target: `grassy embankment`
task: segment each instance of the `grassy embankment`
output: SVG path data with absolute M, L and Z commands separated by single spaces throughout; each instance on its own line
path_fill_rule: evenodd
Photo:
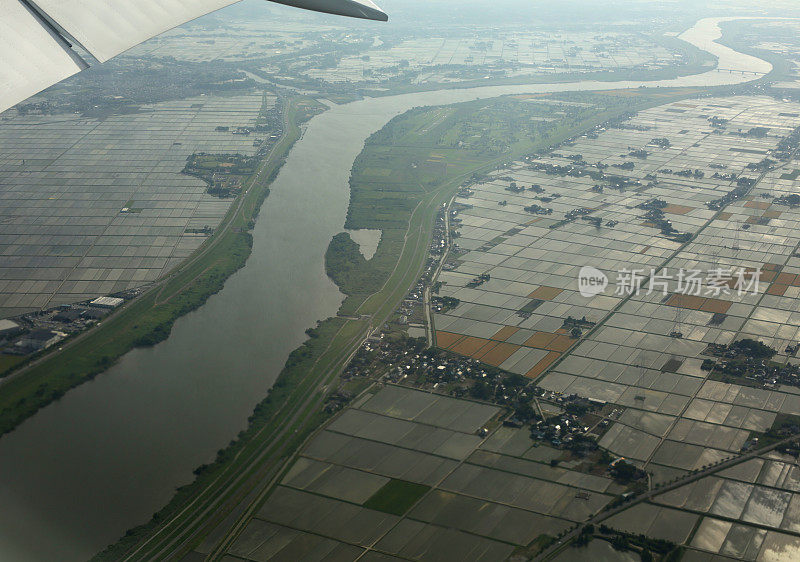
M 213 294 L 219 291 L 227 278 L 244 264 L 251 251 L 251 236 L 249 230 L 261 204 L 269 191 L 268 187 L 293 143 L 299 136 L 298 123 L 309 117 L 313 101 L 294 99 L 285 107 L 288 130 L 259 168 L 260 176 L 254 175 L 243 185 L 250 190 L 238 197 L 215 232 L 198 251 L 164 279 L 92 329 L 62 343 L 63 351 L 49 354 L 23 367 L 3 384 L 0 394 L 0 434 L 8 432 L 43 406 L 61 397 L 67 390 L 91 379 L 108 368 L 121 356 L 134 347 L 152 345 L 167 338 L 175 319 L 200 306 Z
M 525 119 L 538 112 L 546 113 L 550 110 L 514 97 L 451 106 L 413 110 L 395 119 L 369 139 L 353 167 L 347 228 L 379 228 L 384 232 L 374 258 L 368 261 L 354 253 L 354 243 L 345 235 L 337 236 L 328 253 L 328 271 L 348 296 L 340 309 L 343 314 L 369 315 L 373 320 L 351 320 L 341 317 L 329 318 L 309 333 L 313 336 L 292 354 L 266 399 L 257 406 L 247 429 L 209 466 L 199 468 L 197 481 L 179 491 L 173 501 L 148 524 L 131 531 L 124 539 L 107 550 L 99 559 L 115 559 L 138 544 L 135 560 L 151 557 L 175 541 L 187 544 L 182 553 L 200 542 L 238 503 L 264 482 L 290 453 L 328 417 L 320 411 L 326 392 L 370 328 L 382 324 L 418 278 L 426 256 L 435 213 L 472 174 L 488 171 L 515 157 L 556 143 L 617 115 L 694 93 L 662 91 L 646 95 L 638 90 L 615 94 L 561 94 L 574 101 L 592 99 L 604 101 L 602 107 L 582 108 L 552 124 Z M 457 148 L 459 136 L 474 137 L 467 147 Z M 213 515 L 198 518 L 208 508 Z

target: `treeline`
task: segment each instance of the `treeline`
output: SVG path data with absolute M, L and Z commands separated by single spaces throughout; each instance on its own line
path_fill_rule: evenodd
M 364 257 L 358 244 L 352 240 L 348 232 L 342 232 L 332 238 L 325 255 L 325 265 L 327 274 L 346 295 L 365 294 L 370 294 L 379 290 L 387 276 L 375 270 Z

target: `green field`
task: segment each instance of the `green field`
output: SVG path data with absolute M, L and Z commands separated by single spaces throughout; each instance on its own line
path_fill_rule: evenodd
M 363 505 L 364 507 L 375 510 L 396 515 L 404 515 L 431 487 L 420 484 L 402 480 L 392 479 L 370 497 Z
M 0 376 L 4 375 L 6 372 L 11 370 L 17 366 L 21 363 L 25 361 L 25 357 L 14 355 L 0 354 Z

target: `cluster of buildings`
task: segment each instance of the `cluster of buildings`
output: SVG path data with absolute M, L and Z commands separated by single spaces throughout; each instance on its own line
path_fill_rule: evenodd
M 103 296 L 81 303 L 66 305 L 45 311 L 38 311 L 7 319 L 0 320 L 0 354 L 22 356 L 28 356 L 49 348 L 73 334 L 84 330 L 108 315 L 110 311 L 124 304 L 124 298 L 109 296 Z

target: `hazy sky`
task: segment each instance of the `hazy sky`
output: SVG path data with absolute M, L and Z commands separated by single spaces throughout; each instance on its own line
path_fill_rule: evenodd
M 728 15 L 732 13 L 784 15 L 800 15 L 800 4 L 794 0 L 772 0 L 768 2 L 757 0 L 662 0 L 656 1 L 640 0 L 419 0 L 373 0 L 390 15 L 389 25 L 407 25 L 424 26 L 426 22 L 457 24 L 547 23 L 583 25 L 628 19 L 642 21 L 686 22 L 708 15 Z M 224 11 L 223 15 L 247 15 L 251 17 L 267 13 L 284 16 L 293 9 L 272 4 L 261 0 L 247 0 Z M 322 17 L 329 23 L 338 19 L 327 16 L 303 15 L 307 18 Z

